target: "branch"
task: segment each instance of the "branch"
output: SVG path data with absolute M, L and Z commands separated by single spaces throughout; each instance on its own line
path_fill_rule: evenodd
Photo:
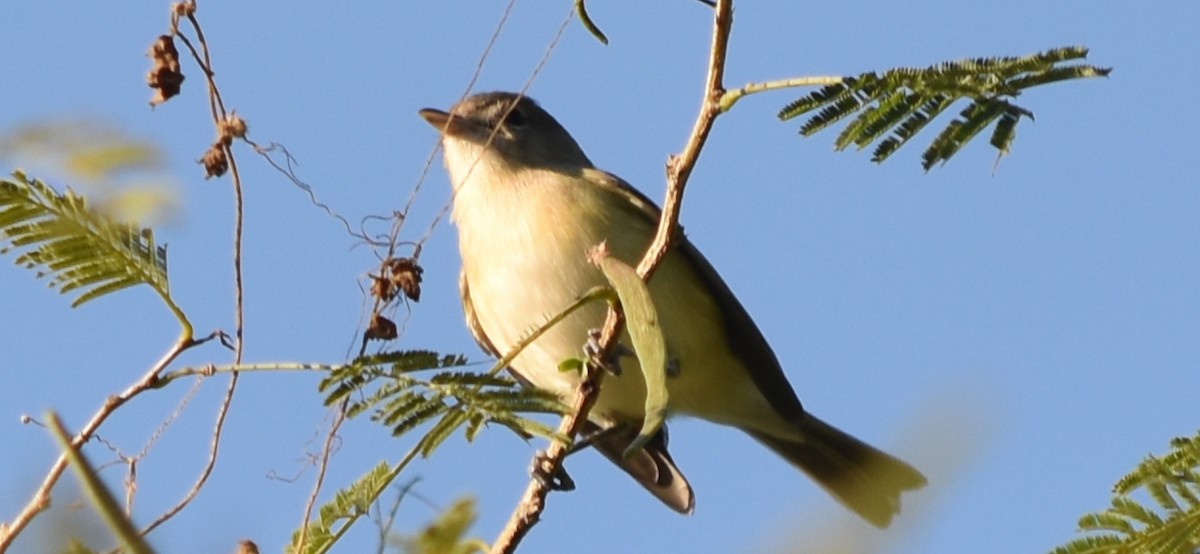
M 71 446 L 71 440 L 58 415 L 52 411 L 47 417 L 49 427 L 79 477 L 82 486 L 97 513 L 101 516 L 107 526 L 117 537 L 123 549 L 134 554 L 151 554 L 152 550 L 137 532 L 129 518 L 123 514 L 115 498 L 99 478 L 95 469 L 78 448 Z
M 686 183 L 705 144 L 716 117 L 723 113 L 722 100 L 725 94 L 723 80 L 728 41 L 732 24 L 732 0 L 718 0 L 715 8 L 713 37 L 701 109 L 688 140 L 682 152 L 669 158 L 667 165 L 667 190 L 655 238 L 636 269 L 644 281 L 650 278 L 670 247 L 678 226 L 679 212 Z M 517 507 L 491 549 L 492 554 L 509 554 L 515 551 L 521 540 L 539 520 L 554 476 L 559 472 L 570 445 L 560 441 L 553 441 L 544 453 L 535 458 L 534 475 Z M 557 432 L 564 436 L 575 437 L 582 428 L 599 392 L 604 370 L 590 366 L 578 388 L 572 411 L 562 419 Z M 623 317 L 614 309 L 610 308 L 601 337 L 602 360 L 614 346 L 623 325 Z
M 154 388 L 160 372 L 185 350 L 216 337 L 215 333 L 203 339 L 194 340 L 189 337 L 179 339 L 143 377 L 120 393 L 116 395 L 108 397 L 104 404 L 72 439 L 69 444 L 70 448 L 77 450 L 90 440 L 101 424 L 121 406 L 134 397 L 147 390 Z M 37 514 L 49 507 L 51 490 L 67 466 L 68 460 L 67 454 L 63 452 L 58 458 L 26 506 L 10 524 L 0 525 L 0 552 L 5 552 L 15 539 Z

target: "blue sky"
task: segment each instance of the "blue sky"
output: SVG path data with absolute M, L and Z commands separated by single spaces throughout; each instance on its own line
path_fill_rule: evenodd
M 1038 118 L 1021 124 L 1011 156 L 999 161 L 982 140 L 928 175 L 918 166 L 923 137 L 879 167 L 864 153 L 832 153 L 832 133 L 802 140 L 773 114 L 801 93 L 786 91 L 749 97 L 720 119 L 692 178 L 682 215 L 687 231 L 726 279 L 771 342 L 806 407 L 827 420 L 913 462 L 930 477 L 930 488 L 905 498 L 905 514 L 883 534 L 856 520 L 790 466 L 737 432 L 697 421 L 674 421 L 671 451 L 697 491 L 696 514 L 684 518 L 664 508 L 600 457 L 586 452 L 567 462 L 580 489 L 553 497 L 525 552 L 859 552 L 1043 552 L 1073 537 L 1078 516 L 1107 506 L 1111 485 L 1148 453 L 1163 452 L 1170 437 L 1196 432 L 1200 317 L 1200 220 L 1192 130 L 1200 128 L 1195 32 L 1200 23 L 1197 5 L 1018 1 L 918 2 L 873 6 L 743 2 L 736 11 L 727 85 L 802 75 L 834 75 L 975 56 L 1018 55 L 1063 45 L 1088 45 L 1092 63 L 1115 68 L 1110 78 L 1035 89 L 1019 98 Z M 437 141 L 416 110 L 449 105 L 464 91 L 505 3 L 201 3 L 199 10 L 226 103 L 247 120 L 252 140 L 285 144 L 321 200 L 352 221 L 401 208 Z M 205 181 L 195 162 L 213 138 L 199 72 L 186 60 L 184 94 L 151 111 L 145 50 L 168 27 L 166 2 L 9 3 L 1 10 L 10 30 L 0 35 L 0 133 L 52 119 L 100 120 L 160 147 L 167 164 L 157 179 L 174 187 L 180 210 L 157 231 L 169 245 L 172 292 L 200 331 L 232 330 L 231 191 L 228 179 Z M 709 10 L 696 1 L 593 3 L 589 11 L 612 41 L 603 47 L 572 22 L 529 91 L 571 131 L 593 161 L 660 199 L 665 158 L 682 147 L 699 103 L 710 28 Z M 0 520 L 17 514 L 57 453 L 46 431 L 19 423 L 19 414 L 55 409 L 75 428 L 165 352 L 178 329 L 148 289 L 134 289 L 74 309 L 30 273 L 5 262 L 0 265 L 0 443 Z M 237 152 L 246 188 L 246 361 L 344 361 L 364 313 L 360 284 L 376 258 L 244 146 Z M 270 373 L 243 377 L 214 476 L 193 505 L 151 537 L 163 552 L 224 552 L 246 537 L 277 553 L 298 525 L 314 474 L 305 453 L 318 451 L 325 418 L 314 374 Z M 532 447 L 499 429 L 468 446 L 459 438 L 400 478 L 421 478 L 399 513 L 398 529 L 414 530 L 463 494 L 475 494 L 481 514 L 473 533 L 490 542 L 523 491 Z M 144 524 L 182 496 L 200 468 L 225 380 L 208 380 L 140 465 L 134 520 Z M 458 264 L 453 228 L 442 221 L 424 250 L 425 289 L 396 347 L 479 354 L 461 320 L 455 284 Z M 570 3 L 518 3 L 480 75 L 477 90 L 520 89 L 542 57 Z M 329 493 L 383 459 L 397 460 L 410 445 L 364 420 L 348 423 L 329 474 Z M 142 396 L 108 421 L 101 434 L 126 452 L 137 452 L 187 393 L 188 382 Z M 423 185 L 404 238 L 419 238 L 449 196 L 439 160 Z M 186 353 L 174 367 L 230 361 L 230 353 L 210 344 Z M 340 551 L 361 552 L 375 545 L 375 528 L 362 521 Z M 47 516 L 15 548 L 36 553 L 52 534 Z M 67 476 L 55 504 L 65 509 L 76 497 Z M 0 169 L 52 170 L 6 157 Z M 89 450 L 97 463 L 114 457 L 98 446 Z M 115 467 L 104 474 L 118 487 L 123 474 Z

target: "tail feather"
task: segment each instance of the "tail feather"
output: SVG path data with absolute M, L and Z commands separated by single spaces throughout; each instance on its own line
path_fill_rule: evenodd
M 642 449 L 626 457 L 623 453 L 638 435 L 638 429 L 622 427 L 601 430 L 595 423 L 588 422 L 583 434 L 593 434 L 592 445 L 607 458 L 622 469 L 667 506 L 683 514 L 691 514 L 694 508 L 694 494 L 687 480 L 677 467 L 667 450 L 668 437 L 665 424 L 659 431 Z
M 900 496 L 903 491 L 921 488 L 927 483 L 925 477 L 911 466 L 806 413 L 801 428 L 803 439 L 789 440 L 751 430 L 746 430 L 751 436 L 780 455 L 812 478 L 836 499 L 874 525 L 881 528 L 887 527 L 895 515 L 900 512 Z

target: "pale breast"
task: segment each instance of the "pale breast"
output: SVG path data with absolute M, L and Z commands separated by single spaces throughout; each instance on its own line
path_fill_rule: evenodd
M 508 177 L 504 182 L 518 184 L 500 189 L 469 181 L 456 195 L 454 218 L 458 225 L 465 272 L 479 324 L 497 349 L 505 352 L 592 287 L 606 283 L 602 273 L 587 261 L 587 251 L 604 240 L 615 257 L 635 265 L 652 238 L 653 224 L 627 206 L 612 207 L 612 194 L 557 173 L 527 171 L 519 178 Z M 683 257 L 675 251 L 667 257 L 650 285 L 668 344 L 668 352 L 681 371 L 669 381 L 672 411 L 733 425 L 763 418 L 768 405 L 726 343 L 718 307 Z M 581 357 L 588 331 L 603 326 L 606 308 L 601 302 L 583 308 L 532 343 L 511 366 L 533 385 L 568 397 L 574 392 L 579 377 L 574 373 L 558 371 L 559 362 L 571 357 Z M 644 381 L 634 357 L 621 359 L 622 375 L 606 377 L 594 414 L 620 420 L 636 420 L 642 418 L 645 393 Z

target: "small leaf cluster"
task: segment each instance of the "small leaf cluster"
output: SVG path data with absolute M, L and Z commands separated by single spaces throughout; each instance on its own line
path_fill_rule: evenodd
M 428 456 L 457 429 L 465 426 L 466 439 L 471 442 L 489 422 L 508 428 L 524 438 L 535 436 L 555 437 L 554 431 L 540 422 L 518 415 L 522 413 L 563 413 L 567 408 L 552 394 L 523 386 L 508 376 L 449 369 L 463 366 L 468 362 L 462 355 L 440 355 L 432 351 L 414 350 L 389 352 L 362 357 L 335 369 L 320 383 L 320 390 L 328 395 L 325 401 L 328 406 L 346 399 L 348 416 L 352 417 L 369 411 L 373 420 L 389 427 L 395 437 L 404 434 L 427 422 L 434 422 L 418 444 L 421 455 Z M 422 373 L 441 369 L 427 376 Z
M 1033 118 L 1033 112 L 1011 102 L 1028 88 L 1067 80 L 1106 76 L 1112 70 L 1079 63 L 1063 63 L 1086 58 L 1088 50 L 1082 47 L 1063 47 L 1025 56 L 980 58 L 945 62 L 925 68 L 895 68 L 882 73 L 868 72 L 822 88 L 785 106 L 778 114 L 779 119 L 788 120 L 818 110 L 801 126 L 800 134 L 810 136 L 849 116 L 857 114 L 836 139 L 835 148 L 840 151 L 853 144 L 860 150 L 878 141 L 871 160 L 878 163 L 884 161 L 939 115 L 960 99 L 971 101 L 934 139 L 922 156 L 922 166 L 927 171 L 935 165 L 946 162 L 981 131 L 995 123 L 990 142 L 1002 155 L 1007 153 L 1015 137 L 1016 124 L 1024 117 Z
M 1172 439 L 1170 452 L 1164 457 L 1149 456 L 1133 471 L 1116 483 L 1111 507 L 1103 511 L 1085 515 L 1079 521 L 1079 530 L 1090 535 L 1074 540 L 1054 550 L 1052 554 L 1194 554 L 1200 545 L 1200 434 L 1193 437 Z M 1130 496 L 1141 490 L 1158 506 L 1156 510 L 1139 503 Z
M 396 476 L 396 471 L 386 462 L 382 462 L 349 486 L 338 491 L 334 498 L 319 508 L 317 518 L 309 524 L 303 535 L 304 541 L 301 548 L 301 530 L 294 532 L 291 545 L 286 550 L 293 554 L 315 554 L 327 552 L 340 537 L 359 518 L 369 514 L 370 506 L 383 492 Z
M 72 303 L 73 307 L 107 294 L 140 284 L 148 284 L 165 299 L 169 297 L 166 248 L 156 243 L 152 230 L 112 219 L 101 212 L 90 208 L 84 198 L 70 190 L 61 193 L 41 181 L 29 179 L 18 171 L 11 180 L 0 180 L 0 234 L 11 246 L 0 249 L 0 253 L 7 253 L 13 248 L 28 248 L 14 260 L 18 265 L 37 270 L 39 277 L 50 276 L 50 285 L 65 293 L 79 289 L 81 293 Z

